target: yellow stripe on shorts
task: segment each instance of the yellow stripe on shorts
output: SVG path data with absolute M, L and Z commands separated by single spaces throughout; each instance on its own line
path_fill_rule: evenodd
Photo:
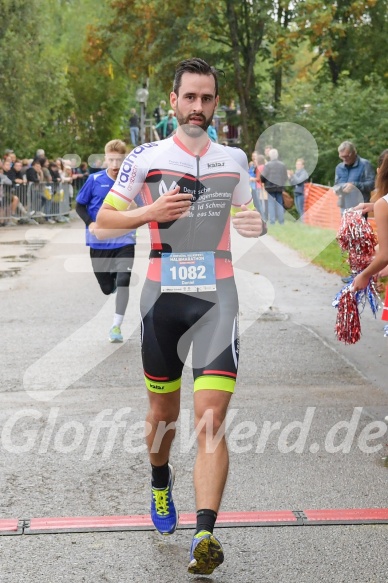
M 228 392 L 233 393 L 236 381 L 236 379 L 223 376 L 210 375 L 204 375 L 197 378 L 194 383 L 194 392 L 206 389 L 224 391 Z
M 181 378 L 171 381 L 157 381 L 149 379 L 145 375 L 145 383 L 148 390 L 155 393 L 162 394 L 171 393 L 176 391 L 180 389 L 181 383 Z

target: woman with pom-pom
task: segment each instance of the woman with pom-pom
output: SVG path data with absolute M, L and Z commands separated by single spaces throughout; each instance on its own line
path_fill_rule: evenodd
M 377 253 L 371 263 L 360 273 L 355 278 L 352 284 L 352 291 L 357 291 L 365 289 L 369 282 L 370 278 L 377 274 L 384 275 L 388 275 L 383 269 L 388 266 L 388 148 L 380 155 L 377 173 L 376 187 L 378 200 L 375 202 L 362 203 L 353 209 L 356 210 L 362 210 L 363 213 L 374 212 L 378 235 L 378 241 L 379 241 Z

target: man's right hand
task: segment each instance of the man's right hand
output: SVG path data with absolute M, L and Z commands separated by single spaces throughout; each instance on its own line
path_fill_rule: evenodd
M 353 190 L 354 186 L 352 183 L 347 183 L 343 185 L 342 188 L 343 193 L 348 194 L 346 193 L 350 193 Z
M 178 186 L 172 190 L 167 192 L 158 198 L 153 204 L 148 207 L 144 207 L 147 211 L 149 218 L 149 222 L 154 221 L 161 223 L 173 221 L 186 216 L 191 205 L 192 195 L 187 193 L 180 193 L 180 187 Z

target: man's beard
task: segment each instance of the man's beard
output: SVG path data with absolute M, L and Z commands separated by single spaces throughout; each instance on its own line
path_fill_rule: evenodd
M 206 133 L 209 126 L 211 125 L 214 113 L 208 119 L 202 114 L 190 114 L 187 116 L 182 115 L 178 108 L 176 108 L 176 116 L 178 123 L 182 128 L 186 134 L 191 137 L 200 137 L 204 133 Z M 201 124 L 190 124 L 190 118 L 201 118 Z

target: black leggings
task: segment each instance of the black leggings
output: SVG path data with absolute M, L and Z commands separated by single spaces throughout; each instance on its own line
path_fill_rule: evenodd
M 90 254 L 95 275 L 102 291 L 106 295 L 113 293 L 117 287 L 116 308 L 116 314 L 124 315 L 128 303 L 129 295 L 129 288 L 135 252 L 135 248 L 134 244 L 130 244 L 123 247 L 112 249 L 96 249 L 90 248 Z
M 179 389 L 182 372 L 191 344 L 193 344 L 192 360 L 193 364 L 194 390 L 209 388 L 233 392 L 237 374 L 239 345 L 238 330 L 238 301 L 234 278 L 217 280 L 217 290 L 213 292 L 189 293 L 160 293 L 160 282 L 146 280 L 141 298 L 142 334 L 142 354 L 146 385 L 153 392 L 172 392 Z

